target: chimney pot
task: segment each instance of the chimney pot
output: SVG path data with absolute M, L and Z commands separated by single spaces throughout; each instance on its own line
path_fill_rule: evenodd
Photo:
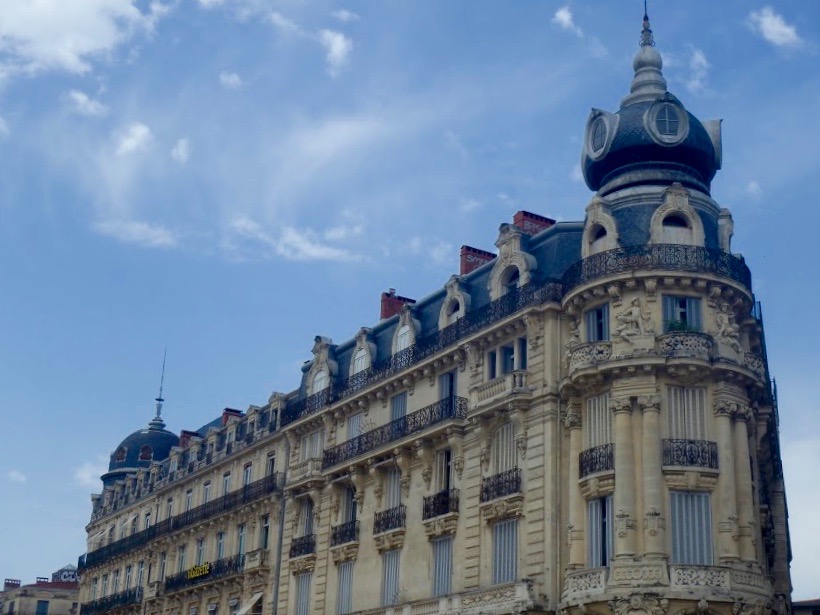
M 416 300 L 409 298 L 396 295 L 396 290 L 390 287 L 389 292 L 383 292 L 381 295 L 380 318 L 385 319 L 399 313 L 404 305 L 410 305 L 415 304 Z
M 525 233 L 529 235 L 534 235 L 554 225 L 556 221 L 553 219 L 530 212 L 521 210 L 514 215 L 513 224 Z
M 486 251 L 466 245 L 462 245 L 460 253 L 460 275 L 465 275 L 497 257 L 494 253 Z

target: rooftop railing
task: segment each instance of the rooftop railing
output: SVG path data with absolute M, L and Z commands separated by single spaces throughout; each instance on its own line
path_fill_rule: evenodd
M 322 463 L 322 469 L 326 469 L 369 452 L 383 445 L 400 439 L 423 430 L 438 423 L 452 419 L 465 419 L 468 403 L 466 398 L 460 397 L 450 397 L 438 401 L 424 408 L 369 431 L 338 445 L 324 451 Z

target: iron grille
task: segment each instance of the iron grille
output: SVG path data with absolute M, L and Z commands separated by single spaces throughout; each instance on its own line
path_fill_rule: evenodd
M 664 439 L 663 444 L 663 465 L 670 466 L 700 467 L 714 469 L 718 469 L 718 457 L 717 442 L 683 439 Z
M 614 469 L 614 444 L 608 443 L 587 449 L 580 453 L 579 458 L 579 476 L 582 478 L 590 474 L 600 472 L 609 471 Z
M 509 495 L 521 492 L 521 473 L 519 468 L 513 468 L 513 469 L 491 476 L 483 478 L 482 482 L 481 497 L 481 502 L 486 502 Z
M 374 513 L 374 534 L 378 534 L 390 530 L 400 528 L 405 526 L 406 518 L 406 505 L 400 505 L 393 508 Z
M 290 548 L 289 554 L 291 558 L 298 557 L 314 553 L 316 552 L 316 538 L 315 534 L 309 534 L 304 536 L 293 538 Z
M 335 546 L 359 540 L 359 521 L 353 520 L 333 527 L 331 533 L 330 545 Z
M 425 520 L 446 514 L 459 512 L 459 490 L 454 489 L 450 490 L 443 490 L 431 496 L 425 497 L 423 501 L 423 519 Z

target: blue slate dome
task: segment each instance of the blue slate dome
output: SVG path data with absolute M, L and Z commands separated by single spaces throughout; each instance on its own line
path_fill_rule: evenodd
M 645 15 L 640 48 L 633 61 L 634 75 L 629 94 L 623 99 L 619 110 L 615 114 L 593 108 L 587 123 L 581 166 L 588 187 L 602 195 L 631 186 L 647 184 L 668 184 L 679 182 L 685 186 L 709 193 L 711 181 L 721 164 L 720 121 L 702 122 L 686 110 L 680 100 L 668 92 L 662 72 L 662 57 L 655 48 L 648 19 Z
M 104 485 L 107 486 L 139 468 L 148 468 L 153 461 L 161 462 L 168 458 L 172 448 L 179 445 L 179 436 L 165 429 L 165 424 L 158 414 L 154 419 L 150 421 L 147 427 L 134 432 L 127 437 L 119 444 L 111 455 L 108 472 L 101 477 Z

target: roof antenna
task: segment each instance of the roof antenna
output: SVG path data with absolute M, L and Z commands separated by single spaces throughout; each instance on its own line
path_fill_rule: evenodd
M 162 407 L 164 400 L 163 396 L 164 376 L 167 352 L 167 345 L 164 350 L 160 385 L 158 397 L 155 398 L 156 404 L 156 416 L 149 424 L 152 428 L 155 427 L 159 429 L 164 429 L 165 425 L 161 418 Z
M 647 6 L 647 0 L 644 0 L 644 5 L 643 28 L 641 35 L 640 44 L 641 47 L 648 46 L 654 46 L 655 44 L 653 34 L 650 25 Z

